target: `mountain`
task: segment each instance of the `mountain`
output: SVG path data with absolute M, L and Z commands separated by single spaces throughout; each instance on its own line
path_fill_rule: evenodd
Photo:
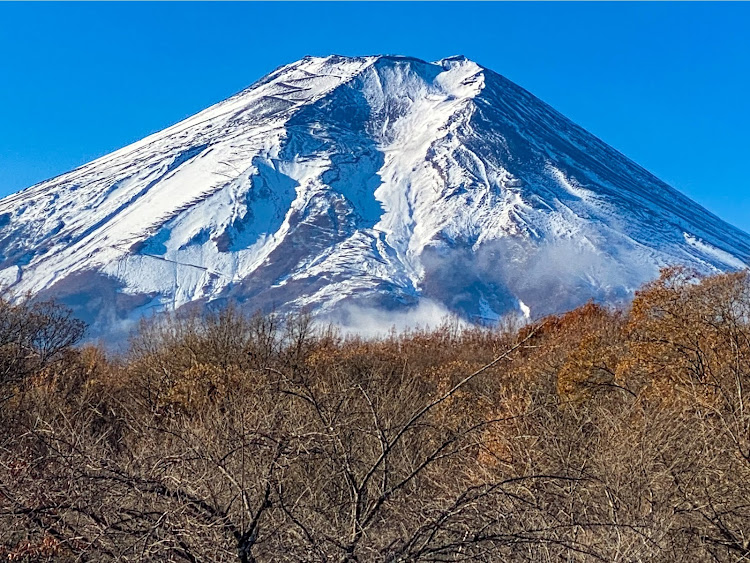
M 375 310 L 386 320 L 397 314 L 416 315 L 427 303 L 430 311 L 452 311 L 474 321 L 490 322 L 509 312 L 537 316 L 569 308 L 588 300 L 623 301 L 663 266 L 682 263 L 705 273 L 744 268 L 750 262 L 750 236 L 717 218 L 514 83 L 461 56 L 430 63 L 409 57 L 383 56 L 355 57 L 306 58 L 280 68 L 245 90 L 177 124 L 65 174 L 0 200 L 0 282 L 16 291 L 60 298 L 92 325 L 93 334 L 113 335 L 116 328 L 153 311 L 236 300 L 253 309 L 305 309 L 346 323 Z

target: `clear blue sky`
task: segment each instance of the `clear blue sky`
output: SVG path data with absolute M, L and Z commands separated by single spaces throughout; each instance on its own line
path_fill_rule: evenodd
M 280 65 L 311 55 L 403 54 L 433 60 L 460 53 L 510 78 L 724 219 L 750 232 L 750 3 L 361 3 L 0 3 L 0 197 L 70 169 L 159 130 L 229 96 Z

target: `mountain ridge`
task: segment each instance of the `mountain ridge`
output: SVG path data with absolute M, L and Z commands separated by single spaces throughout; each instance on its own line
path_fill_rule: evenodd
M 508 79 L 459 55 L 430 63 L 413 58 L 389 55 L 353 57 L 308 57 L 281 67 L 236 94 L 165 129 L 75 169 L 0 200 L 0 281 L 15 290 L 61 297 L 105 335 L 118 323 L 135 320 L 150 311 L 177 308 L 189 304 L 237 300 L 253 308 L 305 309 L 335 317 L 351 305 L 409 311 L 425 300 L 475 321 L 490 322 L 509 312 L 539 315 L 574 306 L 588 299 L 623 301 L 663 266 L 681 263 L 706 273 L 744 268 L 750 259 L 750 236 L 724 222 Z

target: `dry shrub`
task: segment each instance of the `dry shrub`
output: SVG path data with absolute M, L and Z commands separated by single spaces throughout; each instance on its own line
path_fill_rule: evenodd
M 262 561 L 739 561 L 750 557 L 750 466 L 748 446 L 749 295 L 747 273 L 701 278 L 674 268 L 639 292 L 630 311 L 613 311 L 593 304 L 519 328 L 463 329 L 447 324 L 434 331 L 414 331 L 377 340 L 343 338 L 330 329 L 314 328 L 306 317 L 247 316 L 234 307 L 208 315 L 170 316 L 141 327 L 126 358 L 108 358 L 100 349 L 62 346 L 51 361 L 33 367 L 3 407 L 0 447 L 0 553 L 11 560 Z

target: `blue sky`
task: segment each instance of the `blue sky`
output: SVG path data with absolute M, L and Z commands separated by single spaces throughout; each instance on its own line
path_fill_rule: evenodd
M 279 66 L 307 55 L 399 53 L 433 60 L 460 53 L 510 78 L 724 219 L 750 232 L 750 3 L 563 3 L 425 3 L 60 3 L 0 3 L 0 197 L 70 169 L 159 130 L 229 96 Z

